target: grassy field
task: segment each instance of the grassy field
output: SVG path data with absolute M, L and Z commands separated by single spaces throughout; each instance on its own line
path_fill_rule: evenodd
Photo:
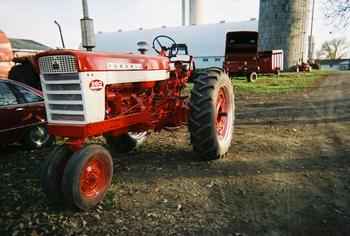
M 321 71 L 315 71 L 311 73 L 282 73 L 278 78 L 276 75 L 266 76 L 259 76 L 256 82 L 252 83 L 248 83 L 245 77 L 234 78 L 233 82 L 237 93 L 247 93 L 268 94 L 285 93 L 298 91 L 306 89 L 313 86 L 314 83 L 332 73 L 336 73 L 337 72 Z

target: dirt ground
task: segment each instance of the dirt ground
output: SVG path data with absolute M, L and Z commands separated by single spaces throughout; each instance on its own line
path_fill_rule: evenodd
M 112 186 L 106 198 L 98 208 L 89 212 L 77 212 L 66 210 L 59 206 L 50 205 L 40 189 L 39 177 L 40 165 L 50 150 L 38 151 L 24 151 L 14 147 L 2 151 L 0 162 L 0 235 L 200 235 L 349 235 L 350 231 L 350 74 L 340 74 L 326 78 L 307 91 L 279 96 L 237 95 L 236 127 L 233 145 L 225 159 L 213 162 L 196 162 L 190 146 L 186 127 L 173 133 L 152 134 L 142 148 L 127 155 L 114 155 L 115 173 Z

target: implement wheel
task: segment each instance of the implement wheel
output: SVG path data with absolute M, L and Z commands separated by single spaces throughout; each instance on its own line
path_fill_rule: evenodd
M 94 207 L 103 200 L 111 184 L 113 172 L 113 164 L 111 156 L 107 150 L 103 147 L 98 145 L 89 145 L 74 154 L 69 161 L 65 170 L 62 182 L 62 189 L 65 201 L 70 206 L 74 206 L 82 210 L 87 210 Z
M 68 161 L 72 154 L 72 152 L 67 146 L 63 145 L 57 147 L 52 151 L 42 167 L 41 174 L 41 185 L 44 192 L 50 201 L 55 202 L 59 202 L 63 200 L 63 194 L 61 190 L 61 186 L 63 174 Z
M 275 72 L 275 76 L 276 74 L 278 78 L 279 77 L 281 73 L 281 70 L 280 69 L 276 69 Z
M 248 83 L 252 82 L 256 82 L 256 81 L 258 77 L 257 73 L 255 72 L 251 72 L 253 73 L 249 73 L 247 76 L 247 82 L 250 82 Z
M 202 74 L 195 80 L 195 84 L 191 94 L 191 109 L 189 121 L 189 129 L 191 136 L 191 141 L 194 151 L 198 153 L 201 159 L 206 161 L 218 159 L 225 155 L 231 145 L 233 135 L 234 123 L 234 113 L 235 109 L 234 102 L 234 95 L 232 83 L 228 76 L 223 72 L 217 69 L 212 69 L 207 72 Z

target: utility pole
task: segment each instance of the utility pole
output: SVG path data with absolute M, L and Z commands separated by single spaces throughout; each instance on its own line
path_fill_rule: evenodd
M 62 32 L 61 25 L 55 20 L 54 22 L 57 26 L 58 27 L 61 40 L 62 46 L 63 48 L 67 48 L 65 46 L 65 44 Z
M 309 43 L 308 58 L 309 62 L 312 62 L 314 58 L 313 59 L 314 53 L 314 39 L 313 32 L 314 22 L 315 6 L 315 0 L 313 0 L 312 7 L 312 11 L 311 15 L 312 13 L 311 20 L 311 26 L 309 39 Z

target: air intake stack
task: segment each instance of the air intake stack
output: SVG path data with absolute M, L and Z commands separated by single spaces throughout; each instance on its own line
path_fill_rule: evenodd
M 83 14 L 83 18 L 81 19 L 81 23 L 82 43 L 82 47 L 86 49 L 88 51 L 92 51 L 96 46 L 96 42 L 94 28 L 94 24 L 93 19 L 89 18 L 89 16 L 88 5 L 87 0 L 82 0 Z
M 181 5 L 182 11 L 182 26 L 186 26 L 186 0 L 182 0 L 182 7 Z

